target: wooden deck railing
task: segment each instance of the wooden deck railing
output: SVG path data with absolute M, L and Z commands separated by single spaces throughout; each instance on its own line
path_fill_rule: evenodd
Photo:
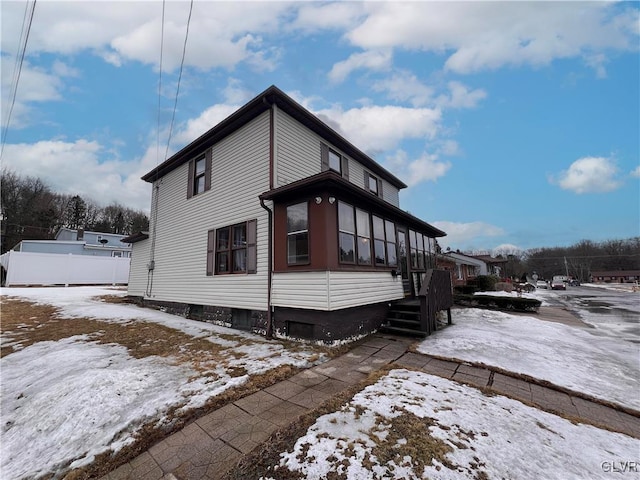
M 436 322 L 436 315 L 438 311 L 447 310 L 448 319 L 448 323 L 451 324 L 451 308 L 453 305 L 453 295 L 450 271 L 442 270 L 429 269 L 426 273 L 424 281 L 419 292 L 421 330 L 425 332 L 428 336 L 435 331 L 437 327 Z

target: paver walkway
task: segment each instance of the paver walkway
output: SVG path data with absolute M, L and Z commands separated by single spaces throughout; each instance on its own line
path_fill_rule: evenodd
M 478 387 L 484 387 L 551 412 L 573 417 L 580 421 L 608 428 L 640 439 L 640 412 L 635 415 L 550 388 L 501 373 L 459 362 L 439 359 L 406 351 L 415 340 L 388 335 L 377 334 L 371 336 L 342 356 L 301 372 L 290 378 L 227 405 L 197 420 L 155 445 L 146 452 L 107 475 L 102 480 L 206 480 L 220 478 L 244 455 L 263 442 L 276 430 L 290 423 L 299 416 L 312 410 L 334 395 L 365 379 L 370 372 L 390 363 L 436 375 Z

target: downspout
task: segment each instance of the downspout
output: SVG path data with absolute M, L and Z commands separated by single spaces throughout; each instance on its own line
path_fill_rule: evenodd
M 272 210 L 265 205 L 264 200 L 260 197 L 260 204 L 268 213 L 268 268 L 267 291 L 267 323 L 266 336 L 268 339 L 272 338 L 273 333 L 272 316 L 272 307 L 271 303 L 272 291 L 272 273 L 273 269 L 272 260 L 272 234 L 273 214 Z
M 261 207 L 267 211 L 268 215 L 268 257 L 267 302 L 267 319 L 266 338 L 271 339 L 273 335 L 272 300 L 273 252 L 273 211 L 265 205 L 263 198 L 259 198 Z M 269 189 L 274 189 L 274 166 L 275 132 L 274 105 L 271 105 L 269 117 Z M 268 105 L 269 103 L 266 97 L 263 97 L 263 102 Z

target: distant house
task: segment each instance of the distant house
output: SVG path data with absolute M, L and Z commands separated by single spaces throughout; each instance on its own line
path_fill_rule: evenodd
M 486 263 L 478 257 L 470 256 L 457 252 L 447 252 L 441 256 L 447 259 L 455 266 L 452 269 L 452 279 L 455 285 L 466 285 L 469 280 L 473 280 L 480 275 L 487 275 L 489 270 Z
M 489 255 L 476 255 L 472 257 L 479 260 L 480 260 L 486 264 L 487 272 L 486 274 L 495 276 L 502 279 L 505 275 L 507 260 L 501 257 L 493 257 Z
M 7 286 L 24 285 L 70 285 L 127 284 L 129 275 L 131 244 L 122 242 L 124 235 L 61 228 L 54 240 L 22 240 L 11 250 L 0 256 L 3 284 Z
M 196 318 L 264 333 L 331 342 L 359 337 L 377 329 L 385 320 L 390 302 L 417 295 L 428 269 L 435 266 L 435 239 L 446 233 L 399 208 L 399 191 L 407 186 L 387 170 L 274 85 L 141 178 L 153 185 L 150 231 L 125 238 L 134 245 L 128 293 L 144 302 Z
M 131 244 L 121 242 L 125 235 L 71 229 L 67 228 L 61 228 L 57 233 L 54 240 L 23 240 L 16 245 L 12 250 L 22 252 L 100 256 L 128 258 L 131 256 Z
M 631 283 L 640 282 L 640 270 L 623 270 L 619 271 L 595 271 L 591 272 L 591 282 L 596 283 Z

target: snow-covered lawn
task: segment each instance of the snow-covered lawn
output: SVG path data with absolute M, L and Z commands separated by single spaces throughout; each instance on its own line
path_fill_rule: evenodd
M 13 346 L 14 350 L 0 360 L 1 371 L 0 382 L 2 425 L 0 436 L 1 479 L 32 478 L 89 464 L 99 453 L 112 449 L 116 450 L 133 441 L 136 432 L 144 423 L 155 422 L 159 425 L 171 421 L 166 415 L 173 406 L 180 411 L 201 407 L 207 400 L 247 381 L 251 375 L 263 373 L 282 365 L 305 367 L 322 360 L 325 355 L 311 347 L 286 348 L 282 342 L 267 340 L 263 337 L 130 305 L 106 303 L 95 299 L 100 295 L 124 295 L 126 291 L 93 287 L 7 289 L 1 291 L 2 295 L 60 308 L 61 322 L 86 322 L 98 319 L 105 328 L 114 323 L 132 329 L 153 326 L 186 336 L 187 340 L 180 348 L 185 357 L 132 355 L 128 348 L 116 342 L 105 343 L 100 340 L 105 331 L 22 345 L 21 338 L 44 325 L 29 325 L 30 316 L 26 315 L 23 324 L 8 332 L 3 325 L 2 347 Z M 188 343 L 211 344 L 212 354 L 187 356 Z
M 599 335 L 597 328 L 581 328 L 543 321 L 533 316 L 519 316 L 483 309 L 453 309 L 453 326 L 437 332 L 423 341 L 417 348 L 418 352 L 473 362 L 479 362 L 548 381 L 561 386 L 635 409 L 640 411 L 640 344 L 609 336 Z
M 486 397 L 479 390 L 428 374 L 403 370 L 394 370 L 377 382 L 354 396 L 351 401 L 338 411 L 320 417 L 295 444 L 294 448 L 281 454 L 280 461 L 270 473 L 275 478 L 281 478 L 285 469 L 300 473 L 307 479 L 329 478 L 331 472 L 343 476 L 335 478 L 372 479 L 390 478 L 399 479 L 432 478 L 443 479 L 477 478 L 544 479 L 579 479 L 618 478 L 622 471 L 637 473 L 640 468 L 640 441 L 627 436 L 572 422 L 501 396 Z

